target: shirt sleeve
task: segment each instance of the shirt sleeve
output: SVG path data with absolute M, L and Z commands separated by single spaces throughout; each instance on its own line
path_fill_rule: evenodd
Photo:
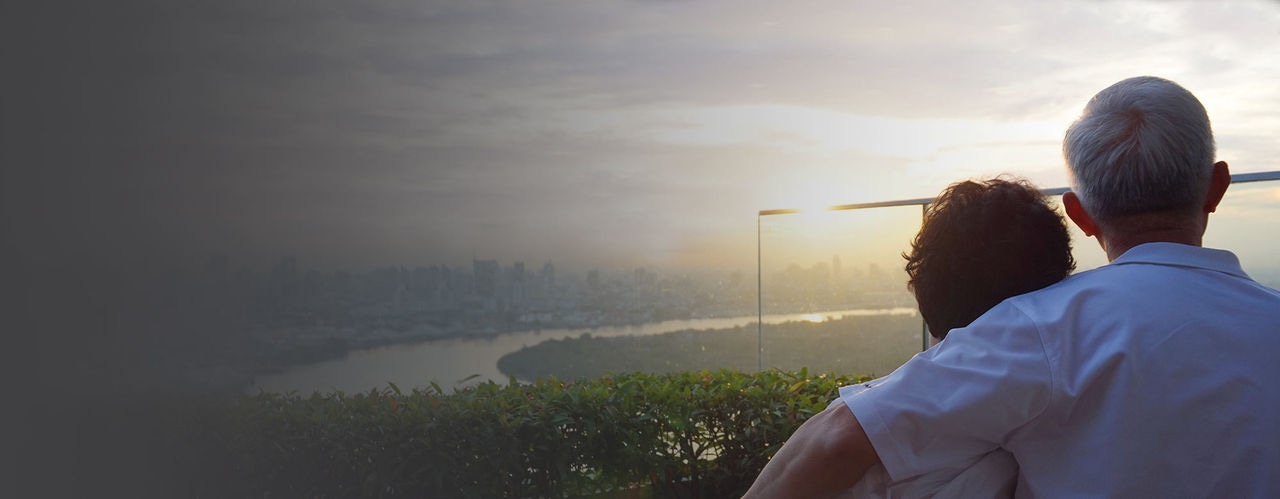
M 900 481 L 932 471 L 961 467 L 998 448 L 1012 432 L 1034 418 L 1048 405 L 1052 387 L 1051 370 L 1040 333 L 1033 322 L 1015 306 L 1006 301 L 990 310 L 967 328 L 952 330 L 944 341 L 914 357 L 894 372 L 864 389 L 841 394 L 841 399 L 859 420 L 892 480 Z

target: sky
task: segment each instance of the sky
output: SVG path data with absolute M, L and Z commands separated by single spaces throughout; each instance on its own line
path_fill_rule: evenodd
M 980 2 L 568 1 L 232 2 L 110 2 L 6 7 L 4 133 L 4 214 L 9 248 L 28 259 L 199 262 L 213 253 L 227 253 L 233 264 L 264 268 L 284 254 L 296 256 L 302 268 L 359 270 L 389 265 L 469 265 L 472 258 L 574 267 L 752 269 L 756 255 L 756 212 L 765 209 L 931 197 L 952 181 L 1012 172 L 1047 188 L 1067 185 L 1059 144 L 1064 131 L 1092 94 L 1120 79 L 1148 73 L 1178 81 L 1202 99 L 1214 124 L 1220 155 L 1237 173 L 1280 170 L 1280 49 L 1280 2 Z

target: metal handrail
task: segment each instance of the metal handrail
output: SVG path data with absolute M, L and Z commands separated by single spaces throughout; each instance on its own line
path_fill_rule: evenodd
M 910 199 L 833 205 L 825 208 L 821 211 L 840 211 L 872 208 L 923 205 L 928 205 L 935 201 L 936 197 Z M 1280 180 L 1280 170 L 1274 171 L 1235 174 L 1231 176 L 1231 184 L 1276 180 Z M 784 208 L 782 209 L 775 209 L 759 210 L 758 217 L 800 213 L 799 209 Z M 1045 195 L 1060 195 L 1071 190 L 1069 187 L 1041 188 L 1041 192 Z

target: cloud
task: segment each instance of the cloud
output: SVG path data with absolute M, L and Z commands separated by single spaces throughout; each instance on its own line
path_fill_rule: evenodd
M 716 236 L 728 241 L 749 230 L 753 211 L 818 196 L 849 202 L 928 196 L 957 178 L 1013 171 L 1046 185 L 1061 185 L 1060 134 L 1092 93 L 1123 77 L 1152 72 L 1179 81 L 1203 98 L 1214 120 L 1223 154 L 1241 171 L 1272 169 L 1279 150 L 1267 137 L 1279 115 L 1277 32 L 1280 10 L 1274 3 L 935 3 L 825 2 L 797 5 L 768 2 L 656 2 L 414 2 L 269 4 L 232 2 L 182 4 L 130 2 L 88 6 L 74 13 L 34 12 L 33 28 L 11 35 L 31 82 L 19 85 L 11 120 L 20 121 L 21 155 L 45 170 L 22 174 L 59 194 L 16 193 L 9 205 L 56 214 L 26 226 L 43 235 L 57 226 L 122 227 L 142 241 L 178 239 L 195 254 L 209 244 L 269 257 L 275 252 L 323 253 L 334 266 L 419 263 L 468 257 L 474 249 L 517 259 L 524 248 L 542 258 L 615 254 L 640 260 Z

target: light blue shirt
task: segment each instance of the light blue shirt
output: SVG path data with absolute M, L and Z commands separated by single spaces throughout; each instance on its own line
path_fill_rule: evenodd
M 1017 497 L 1280 497 L 1280 293 L 1250 280 L 1230 252 L 1170 243 L 1149 243 L 1131 249 L 1111 264 L 1078 274 L 1052 286 L 1001 302 L 968 327 L 950 331 L 945 341 L 914 358 L 862 394 L 845 400 L 867 433 L 888 474 L 895 482 L 938 470 L 953 469 L 1003 447 L 1018 463 Z

